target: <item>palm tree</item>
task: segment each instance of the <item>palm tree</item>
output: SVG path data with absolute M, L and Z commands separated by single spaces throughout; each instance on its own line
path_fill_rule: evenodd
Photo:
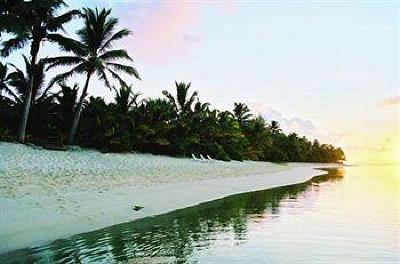
M 58 103 L 63 110 L 64 113 L 73 113 L 77 98 L 77 95 L 79 88 L 78 84 L 76 83 L 71 87 L 64 83 L 59 83 L 59 85 L 61 89 L 56 95 L 55 93 L 55 97 Z
M 250 110 L 246 104 L 242 103 L 234 103 L 234 110 L 233 108 L 234 115 L 238 121 L 241 127 L 242 126 L 243 126 L 245 122 L 246 122 L 252 117 L 252 113 L 251 115 Z
M 188 99 L 188 92 L 190 88 L 191 84 L 191 83 L 188 84 L 175 82 L 176 88 L 176 96 L 175 98 L 172 94 L 165 90 L 161 92 L 165 96 L 166 96 L 169 101 L 174 107 L 178 115 L 184 115 L 187 113 L 192 111 L 192 106 L 196 99 L 198 95 L 198 91 L 194 91 L 190 97 Z
M 34 68 L 31 67 L 30 61 L 27 57 L 23 56 L 25 64 L 25 69 L 21 70 L 14 65 L 10 64 L 14 69 L 14 71 L 8 74 L 8 84 L 9 88 L 8 93 L 14 102 L 14 110 L 18 116 L 23 111 L 27 100 L 30 100 L 30 117 L 27 125 L 32 135 L 38 135 L 42 136 L 47 134 L 48 113 L 54 101 L 54 95 L 48 93 L 49 89 L 44 86 L 45 76 L 45 67 L 43 59 L 39 60 Z M 33 75 L 35 75 L 31 96 L 29 99 L 26 97 L 27 91 L 30 87 L 30 81 Z M 17 119 L 19 123 L 19 117 L 13 117 Z M 33 68 L 35 72 L 30 72 Z
M 273 134 L 274 134 L 281 131 L 280 125 L 278 121 L 272 120 L 270 126 L 269 124 L 269 128 Z
M 250 158 L 256 160 L 265 160 L 265 153 L 267 149 L 271 147 L 272 142 L 270 136 L 266 127 L 266 120 L 261 116 L 257 116 L 249 122 L 249 126 L 247 128 L 247 137 L 250 143 L 248 150 Z
M 148 123 L 153 127 L 159 124 L 167 125 L 168 122 L 175 117 L 175 110 L 171 104 L 164 99 L 157 98 L 159 99 L 144 99 L 138 109 L 140 116 L 140 121 L 143 123 Z
M 63 133 L 67 132 L 70 127 L 72 123 L 74 110 L 78 96 L 78 92 L 79 88 L 78 84 L 76 83 L 71 87 L 64 83 L 59 83 L 61 90 L 54 95 L 57 102 L 57 111 L 59 118 L 59 126 Z
M 116 93 L 114 98 L 115 100 L 116 109 L 118 113 L 123 115 L 126 117 L 130 109 L 134 106 L 138 107 L 138 98 L 140 95 L 140 93 L 134 93 L 131 85 L 129 86 L 121 86 L 119 90 L 115 89 Z
M 15 102 L 23 108 L 26 104 L 27 96 L 27 92 L 31 87 L 31 81 L 33 74 L 35 77 L 33 84 L 30 97 L 29 98 L 31 102 L 29 104 L 42 101 L 44 99 L 48 96 L 48 88 L 44 89 L 44 71 L 45 65 L 43 59 L 38 61 L 35 68 L 32 67 L 31 63 L 27 57 L 23 56 L 24 61 L 25 65 L 25 71 L 18 68 L 14 65 L 10 64 L 14 69 L 14 71 L 8 74 L 8 86 L 14 89 L 8 89 L 8 92 L 12 97 Z M 34 68 L 35 72 L 31 72 Z
M 235 126 L 233 122 L 237 123 L 236 122 L 233 117 L 233 115 L 231 112 L 227 111 L 223 111 L 218 114 L 218 122 L 222 129 L 227 132 L 233 127 Z M 237 128 L 237 125 L 236 126 Z
M 0 96 L 1 98 L 2 94 L 3 91 L 8 92 L 9 90 L 8 83 L 7 85 L 8 79 L 8 65 L 6 64 L 2 64 L 0 61 Z
M 111 9 L 103 9 L 100 11 L 96 8 L 95 10 L 91 9 L 84 9 L 83 16 L 85 23 L 83 28 L 77 31 L 79 40 L 72 39 L 59 35 L 57 36 L 57 40 L 62 43 L 61 47 L 64 51 L 74 53 L 72 55 L 50 58 L 46 59 L 49 64 L 48 69 L 58 66 L 68 66 L 75 65 L 72 69 L 53 78 L 49 84 L 50 88 L 56 82 L 64 81 L 75 74 L 86 74 L 86 80 L 74 114 L 73 122 L 70 131 L 68 139 L 68 144 L 73 144 L 75 136 L 78 126 L 84 100 L 87 94 L 90 79 L 94 73 L 105 83 L 106 87 L 111 88 L 107 73 L 111 74 L 112 78 L 117 79 L 123 87 L 127 85 L 117 72 L 122 72 L 140 79 L 139 75 L 134 67 L 123 64 L 116 63 L 115 61 L 121 59 L 132 60 L 126 51 L 121 49 L 111 49 L 114 42 L 123 38 L 130 34 L 130 30 L 124 29 L 114 32 L 119 20 L 110 16 Z
M 25 47 L 30 40 L 31 71 L 33 74 L 30 78 L 28 88 L 26 90 L 23 114 L 18 135 L 18 140 L 23 143 L 25 140 L 26 128 L 30 111 L 32 92 L 34 88 L 35 80 L 35 69 L 41 42 L 46 40 L 58 42 L 57 34 L 53 34 L 59 30 L 63 30 L 63 25 L 71 20 L 75 16 L 81 13 L 77 10 L 72 10 L 58 16 L 56 12 L 59 8 L 67 6 L 63 0 L 33 0 L 29 1 L 17 0 L 10 1 L 2 0 L 0 8 L 0 34 L 4 32 L 12 35 L 11 38 L 3 42 L 0 52 L 0 56 L 7 57 L 13 51 Z
M 210 103 L 202 103 L 199 101 L 198 100 L 194 106 L 194 112 L 198 114 L 206 114 L 208 112 L 210 105 Z

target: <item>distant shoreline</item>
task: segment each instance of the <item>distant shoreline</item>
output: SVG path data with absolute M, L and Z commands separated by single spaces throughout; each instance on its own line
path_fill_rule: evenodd
M 189 160 L 155 155 L 137 154 L 101 154 L 95 151 L 79 150 L 60 152 L 34 149 L 20 144 L 2 143 L 0 147 L 0 210 L 7 213 L 0 215 L 0 253 L 16 249 L 40 244 L 53 240 L 149 216 L 160 214 L 239 193 L 261 190 L 304 182 L 315 176 L 326 173 L 313 169 L 340 166 L 335 164 L 290 163 L 282 165 L 265 162 L 227 162 L 205 163 Z

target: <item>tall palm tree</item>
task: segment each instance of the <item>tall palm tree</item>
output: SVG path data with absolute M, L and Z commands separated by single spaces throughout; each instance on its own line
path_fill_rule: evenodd
M 49 64 L 48 69 L 58 66 L 74 66 L 71 70 L 58 75 L 51 80 L 49 84 L 50 88 L 56 82 L 64 81 L 75 74 L 86 74 L 86 80 L 74 114 L 73 122 L 70 131 L 68 139 L 68 144 L 73 144 L 75 136 L 78 126 L 83 105 L 92 75 L 96 73 L 99 79 L 103 81 L 106 87 L 112 88 L 107 75 L 111 74 L 112 78 L 118 80 L 122 86 L 126 86 L 125 81 L 119 76 L 117 72 L 122 72 L 140 79 L 139 75 L 135 68 L 124 64 L 116 63 L 116 60 L 123 59 L 133 61 L 126 51 L 122 49 L 111 49 L 115 41 L 119 40 L 129 35 L 130 31 L 126 29 L 115 31 L 118 23 L 118 19 L 110 17 L 111 9 L 104 9 L 100 10 L 94 9 L 83 9 L 84 27 L 76 32 L 80 40 L 76 40 L 59 35 L 57 36 L 57 40 L 61 43 L 61 47 L 64 51 L 74 53 L 72 55 L 50 58 L 46 59 Z
M 234 107 L 233 111 L 234 115 L 238 121 L 241 127 L 246 122 L 252 117 L 252 113 L 251 115 L 250 110 L 246 104 L 242 103 L 234 103 Z
M 174 106 L 175 110 L 178 114 L 179 115 L 184 115 L 192 110 L 192 106 L 196 99 L 198 95 L 198 91 L 194 91 L 190 97 L 188 97 L 191 84 L 191 83 L 188 84 L 175 82 L 176 88 L 176 96 L 175 98 L 172 94 L 165 90 L 161 92 L 165 96 L 166 96 L 170 103 Z
M 77 10 L 71 10 L 61 15 L 57 15 L 56 11 L 60 8 L 67 6 L 63 0 L 33 0 L 29 1 L 19 0 L 15 0 L 9 1 L 5 0 L 1 0 L 0 5 L 0 35 L 5 32 L 11 34 L 11 38 L 3 42 L 0 51 L 0 55 L 4 57 L 8 56 L 12 51 L 23 48 L 30 42 L 31 70 L 33 74 L 29 81 L 29 86 L 26 90 L 23 114 L 18 135 L 18 140 L 23 143 L 25 140 L 26 128 L 30 111 L 32 92 L 34 88 L 35 71 L 40 45 L 44 40 L 48 40 L 58 42 L 57 34 L 53 34 L 59 30 L 63 30 L 63 25 L 73 19 L 74 15 L 75 16 L 81 13 Z

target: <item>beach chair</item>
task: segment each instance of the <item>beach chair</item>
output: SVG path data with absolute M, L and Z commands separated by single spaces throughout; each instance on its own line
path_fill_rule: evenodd
M 192 153 L 191 156 L 192 156 L 192 160 L 197 161 L 202 161 L 202 160 L 198 158 Z
M 208 160 L 204 158 L 205 157 L 201 154 L 199 155 L 201 160 L 205 162 L 208 162 Z
M 208 154 L 207 157 L 207 159 L 212 162 L 216 162 L 216 160 L 211 158 Z

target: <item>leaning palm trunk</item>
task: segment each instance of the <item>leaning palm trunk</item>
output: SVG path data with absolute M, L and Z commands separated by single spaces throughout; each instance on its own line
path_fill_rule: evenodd
M 38 53 L 39 48 L 39 44 L 32 44 L 32 50 L 31 55 L 32 53 L 31 70 L 31 76 L 29 81 L 29 85 L 25 95 L 25 99 L 23 111 L 22 116 L 21 123 L 18 135 L 18 141 L 21 143 L 25 143 L 26 131 L 30 110 L 32 99 L 32 94 L 34 82 L 35 74 L 36 61 Z
M 132 61 L 127 52 L 122 49 L 111 49 L 115 41 L 127 36 L 130 34 L 130 30 L 124 29 L 115 32 L 115 27 L 118 23 L 118 19 L 110 17 L 111 9 L 96 10 L 84 8 L 83 13 L 85 23 L 84 27 L 76 32 L 80 40 L 69 39 L 61 35 L 53 35 L 53 39 L 57 40 L 62 49 L 74 54 L 71 56 L 62 56 L 45 59 L 49 65 L 47 69 L 59 66 L 68 66 L 77 65 L 67 72 L 59 74 L 50 81 L 49 87 L 58 82 L 64 81 L 75 74 L 79 74 L 86 73 L 86 82 L 78 103 L 75 108 L 74 116 L 70 132 L 68 138 L 68 144 L 73 144 L 78 127 L 83 104 L 87 91 L 90 77 L 94 72 L 103 81 L 106 87 L 111 88 L 106 72 L 110 73 L 113 79 L 118 80 L 122 86 L 127 85 L 117 73 L 122 72 L 140 79 L 135 67 L 114 62 L 121 59 Z
M 77 106 L 75 110 L 74 116 L 71 128 L 69 134 L 68 141 L 68 145 L 73 145 L 80 118 L 81 113 L 83 105 L 84 100 L 86 96 L 90 78 L 91 77 L 91 73 L 88 73 L 85 85 L 81 95 Z

